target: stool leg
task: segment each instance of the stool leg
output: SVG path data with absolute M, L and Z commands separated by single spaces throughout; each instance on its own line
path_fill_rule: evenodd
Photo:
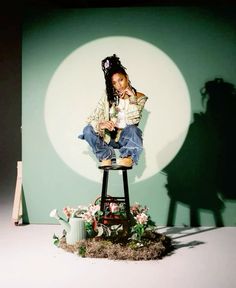
M 127 170 L 122 170 L 123 176 L 123 185 L 124 189 L 125 201 L 126 209 L 127 219 L 130 220 L 130 208 L 129 193 L 128 183 Z
M 104 169 L 103 174 L 102 190 L 101 199 L 100 210 L 104 212 L 105 204 L 105 199 L 107 196 L 107 191 L 108 181 L 109 171 Z

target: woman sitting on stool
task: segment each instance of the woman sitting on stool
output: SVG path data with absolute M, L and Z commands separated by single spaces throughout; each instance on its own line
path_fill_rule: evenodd
M 143 145 L 142 132 L 138 126 L 141 118 L 141 114 L 147 98 L 144 94 L 137 92 L 135 88 L 132 87 L 125 67 L 121 63 L 119 58 L 114 53 L 113 56 L 107 57 L 102 61 L 102 69 L 104 73 L 106 88 L 106 94 L 100 99 L 96 108 L 87 120 L 87 125 L 83 130 L 83 134 L 78 137 L 81 139 L 85 139 L 91 147 L 98 160 L 101 162 L 101 166 L 111 166 L 112 162 L 111 159 L 114 154 L 114 148 L 119 149 L 120 157 L 117 161 L 118 166 L 132 167 L 133 163 L 137 164 L 140 155 L 143 149 Z

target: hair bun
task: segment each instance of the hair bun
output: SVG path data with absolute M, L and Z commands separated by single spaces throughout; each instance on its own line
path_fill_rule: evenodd
M 102 69 L 105 75 L 112 69 L 117 68 L 121 68 L 126 69 L 121 63 L 120 58 L 116 56 L 116 54 L 111 55 L 113 56 L 109 56 L 102 60 L 101 65 L 102 65 Z

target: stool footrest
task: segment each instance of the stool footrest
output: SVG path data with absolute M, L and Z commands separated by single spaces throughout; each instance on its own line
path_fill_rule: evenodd
M 128 225 L 126 224 L 130 223 L 130 219 L 129 218 L 123 219 L 117 218 L 113 218 L 103 217 L 101 222 L 104 224 L 110 224 L 108 225 L 117 224 L 123 224 Z
M 109 220 L 110 222 L 110 220 L 119 221 L 123 221 L 127 222 L 128 219 L 126 218 L 120 218 L 116 217 L 118 218 L 108 217 L 104 217 L 101 219 L 105 220 Z
M 108 202 L 116 202 L 123 201 L 127 198 L 123 197 L 105 197 L 104 200 Z

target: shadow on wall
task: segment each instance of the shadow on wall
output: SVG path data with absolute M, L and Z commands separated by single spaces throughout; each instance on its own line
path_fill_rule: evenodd
M 224 199 L 236 199 L 236 190 L 232 188 L 234 185 L 234 168 L 236 161 L 236 154 L 235 149 L 236 145 L 235 136 L 235 121 L 236 115 L 235 111 L 236 103 L 236 91 L 234 85 L 226 82 L 222 79 L 214 79 L 216 80 L 206 82 L 204 87 L 200 90 L 202 97 L 202 103 L 206 105 L 206 109 L 204 113 L 194 114 L 194 120 L 190 127 L 184 144 L 178 154 L 173 160 L 164 170 L 167 174 L 167 188 L 170 199 L 170 203 L 167 222 L 167 226 L 173 226 L 175 221 L 177 201 L 188 205 L 190 212 L 190 226 L 200 226 L 200 209 L 205 209 L 209 210 L 213 213 L 216 226 L 224 226 L 223 220 L 221 215 L 224 208 Z

